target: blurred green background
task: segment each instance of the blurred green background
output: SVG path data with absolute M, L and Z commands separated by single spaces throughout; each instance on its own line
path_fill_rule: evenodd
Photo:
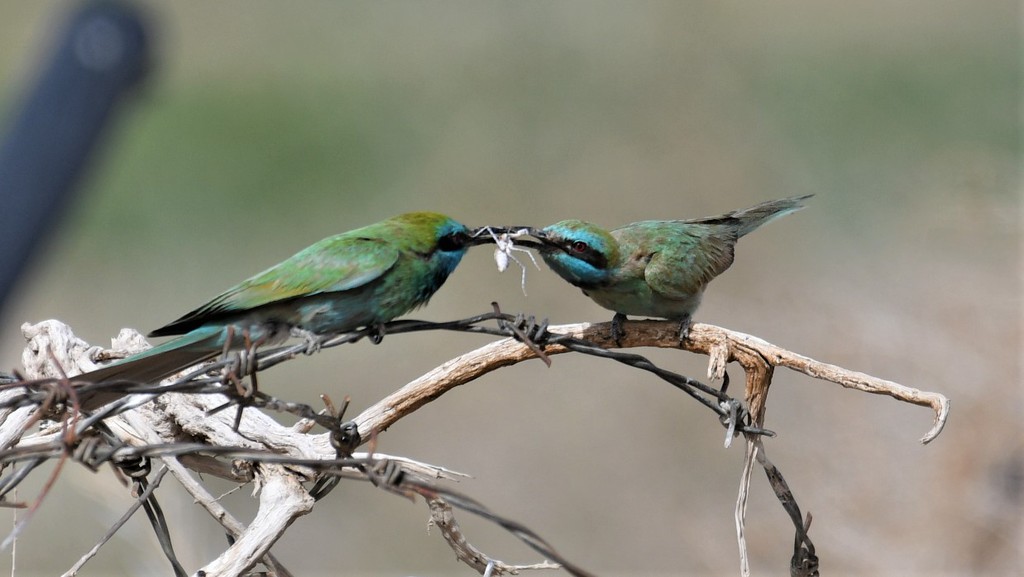
M 114 129 L 76 202 L 4 311 L 0 332 L 0 368 L 19 365 L 21 322 L 58 318 L 101 346 L 123 326 L 151 330 L 317 239 L 413 209 L 445 212 L 468 224 L 545 224 L 573 216 L 612 226 L 640 219 L 708 216 L 781 196 L 816 193 L 808 208 L 741 241 L 733 269 L 712 284 L 696 319 L 747 332 L 814 358 L 950 396 L 954 407 L 945 433 L 926 448 L 916 441 L 932 423 L 929 411 L 779 370 L 769 402 L 767 450 L 814 521 L 811 533 L 827 575 L 1005 575 L 1021 571 L 1024 488 L 1021 383 L 1020 18 L 1016 1 L 790 1 L 768 3 L 714 2 L 143 2 L 157 34 L 158 64 L 145 91 Z M 472 473 L 458 488 L 541 533 L 569 558 L 602 575 L 735 575 L 738 567 L 732 514 L 744 449 L 722 449 L 723 431 L 708 410 L 653 377 L 595 359 L 560 356 L 549 370 L 537 361 L 499 371 L 433 402 L 380 437 L 379 449 Z M 426 533 L 427 510 L 361 485 L 347 484 L 292 527 L 273 551 L 297 574 L 468 575 L 436 533 Z M 269 371 L 260 385 L 288 399 L 315 403 L 318 392 L 352 396 L 356 412 L 450 357 L 489 341 L 476 335 L 414 335 L 336 349 Z M 69 466 L 17 547 L 17 575 L 61 573 L 85 552 L 130 503 L 106 470 L 95 475 Z M 546 271 L 530 270 L 525 298 L 516 271 L 498 274 L 486 248 L 473 253 L 418 318 L 451 319 L 487 311 L 491 300 L 559 323 L 610 320 L 607 313 Z M 8 119 L 73 2 L 0 2 L 0 108 Z M 747 533 L 756 574 L 787 574 L 793 531 L 761 474 L 755 473 Z M 167 480 L 161 494 L 181 559 L 193 571 L 225 547 L 219 528 Z M 87 568 L 85 574 L 169 574 L 146 521 L 139 516 Z M 507 562 L 532 563 L 537 557 L 501 531 L 464 515 L 463 525 L 474 544 Z M 703 378 L 706 358 L 676 351 L 649 351 L 665 367 Z M 246 489 L 226 500 L 243 517 L 253 511 Z

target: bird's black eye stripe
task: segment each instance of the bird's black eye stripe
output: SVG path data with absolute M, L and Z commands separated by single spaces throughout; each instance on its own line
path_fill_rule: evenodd
M 588 263 L 598 269 L 605 269 L 607 266 L 607 257 L 598 250 L 581 240 L 571 241 L 564 245 L 567 253 L 573 257 Z
M 455 251 L 463 249 L 467 244 L 469 237 L 465 232 L 457 232 L 442 236 L 438 240 L 438 248 L 443 251 Z

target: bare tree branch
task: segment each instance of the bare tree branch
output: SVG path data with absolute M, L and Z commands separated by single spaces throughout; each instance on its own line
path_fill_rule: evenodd
M 283 466 L 266 464 L 256 467 L 260 506 L 256 517 L 250 525 L 222 555 L 201 569 L 207 576 L 231 576 L 240 575 L 256 564 L 297 518 L 310 512 L 314 502 L 304 488 L 296 475 Z
M 412 460 L 354 453 L 332 442 L 332 433 L 307 434 L 313 421 L 338 433 L 338 419 L 304 405 L 273 399 L 264 394 L 239 398 L 237 383 L 196 369 L 179 379 L 158 383 L 101 383 L 98 393 L 117 400 L 85 417 L 71 410 L 77 403 L 77 389 L 71 389 L 64 371 L 74 374 L 95 368 L 94 360 L 123 357 L 147 346 L 133 331 L 121 332 L 112 352 L 88 346 L 61 323 L 51 321 L 22 327 L 30 343 L 25 352 L 26 374 L 34 379 L 0 387 L 0 441 L 0 464 L 26 463 L 0 481 L 0 495 L 8 493 L 43 460 L 70 457 L 94 468 L 107 459 L 161 457 L 179 480 L 237 540 L 204 570 L 209 575 L 239 575 L 262 559 L 275 575 L 288 574 L 267 552 L 293 521 L 310 510 L 314 501 L 301 484 L 328 475 L 366 480 L 397 495 L 419 494 L 428 499 L 443 535 L 462 560 L 481 573 L 500 574 L 550 565 L 516 566 L 503 564 L 477 551 L 461 536 L 450 510 L 435 503 L 452 504 L 497 523 L 576 576 L 590 574 L 564 559 L 537 534 L 430 480 L 457 478 L 453 471 Z M 716 413 L 728 428 L 727 445 L 733 434 L 743 433 L 748 448 L 735 512 L 743 573 L 749 574 L 744 533 L 747 491 L 754 462 L 763 466 L 779 499 L 795 523 L 794 566 L 812 576 L 817 570 L 817 560 L 798 506 L 779 470 L 767 460 L 761 440 L 768 391 L 775 368 L 780 366 L 847 387 L 933 408 L 935 425 L 921 441 L 927 443 L 939 435 L 949 413 L 949 401 L 941 394 L 922 391 L 810 359 L 751 336 L 704 324 L 692 325 L 687 341 L 678 343 L 678 323 L 653 321 L 627 322 L 620 346 L 678 348 L 709 355 L 709 378 L 722 379 L 728 362 L 737 361 L 745 372 L 744 406 L 721 390 L 662 369 L 639 355 L 614 351 L 609 324 L 583 324 L 549 327 L 496 311 L 449 324 L 401 320 L 389 327 L 390 334 L 420 330 L 457 330 L 517 336 L 498 340 L 446 362 L 379 401 L 354 419 L 354 440 L 365 443 L 422 406 L 441 397 L 445 392 L 504 366 L 572 351 L 608 358 L 650 372 L 685 391 Z M 255 481 L 260 493 L 260 514 L 248 528 L 232 518 L 184 467 L 241 482 Z M 300 427 L 284 427 L 258 407 L 295 414 L 308 421 Z M 293 358 L 302 348 L 284 347 L 259 358 L 260 367 Z M 45 410 L 63 421 L 33 433 L 24 433 Z M 100 422 L 125 445 L 105 447 L 94 429 Z M 339 336 L 329 345 L 353 342 L 366 336 L 359 332 Z M 244 403 L 245 411 L 225 410 L 222 395 L 227 394 L 230 403 Z M 477 326 L 488 319 L 498 321 L 499 329 Z M 235 361 L 224 359 L 211 366 L 230 368 Z
M 434 498 L 426 500 L 431 514 L 431 524 L 439 529 L 445 540 L 456 554 L 457 558 L 483 575 L 489 568 L 492 575 L 514 575 L 524 570 L 561 569 L 559 564 L 546 561 L 540 563 L 528 565 L 511 565 L 492 558 L 485 554 L 468 542 L 456 520 L 451 506 L 443 498 Z
M 766 379 L 749 376 L 750 371 L 760 374 L 776 366 L 786 367 L 812 377 L 864 392 L 887 395 L 902 401 L 931 408 L 935 412 L 933 428 L 920 440 L 927 444 L 942 431 L 949 413 L 949 399 L 938 393 L 923 391 L 811 359 L 749 335 L 710 325 L 693 324 L 684 346 L 685 350 L 710 355 L 709 376 L 721 378 L 728 359 L 738 361 L 748 373 L 746 398 L 753 416 L 763 412 L 767 388 L 754 385 Z M 510 337 L 489 344 L 455 358 L 435 368 L 368 408 L 354 419 L 364 436 L 370 431 L 383 431 L 408 414 L 450 390 L 500 368 L 535 358 L 533 351 L 527 346 Z M 621 339 L 621 347 L 641 347 L 680 348 L 678 337 L 678 323 L 659 321 L 632 321 L 625 324 L 626 335 Z M 584 324 L 549 326 L 550 333 L 586 340 L 603 347 L 616 347 L 610 335 L 610 323 Z M 545 347 L 545 354 L 552 355 L 570 352 L 564 347 L 554 344 Z

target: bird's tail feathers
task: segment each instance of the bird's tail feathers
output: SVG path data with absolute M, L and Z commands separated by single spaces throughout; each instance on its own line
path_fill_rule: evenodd
M 222 330 L 211 326 L 210 330 L 198 329 L 178 338 L 123 360 L 71 378 L 73 382 L 92 384 L 119 381 L 128 381 L 138 383 L 156 383 L 163 379 L 190 367 L 214 358 L 221 352 L 217 342 L 221 342 Z M 80 394 L 79 400 L 83 410 L 93 410 L 121 396 L 111 393 L 96 393 L 92 395 Z
M 730 212 L 719 216 L 700 219 L 693 221 L 705 224 L 729 224 L 736 227 L 737 237 L 741 237 L 755 230 L 770 221 L 799 210 L 805 207 L 804 201 L 815 195 L 812 194 L 767 201 L 748 208 Z

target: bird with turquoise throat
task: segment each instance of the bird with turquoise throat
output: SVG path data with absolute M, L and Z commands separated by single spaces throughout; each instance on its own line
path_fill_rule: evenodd
M 425 304 L 454 271 L 470 246 L 493 242 L 492 236 L 482 233 L 487 227 L 473 230 L 445 215 L 414 211 L 321 240 L 280 263 L 236 285 L 178 319 L 149 333 L 149 337 L 181 335 L 156 347 L 75 378 L 76 382 L 93 383 L 114 381 L 155 382 L 221 355 L 224 350 L 279 343 L 294 335 L 308 339 L 314 346 L 317 339 L 366 327 L 377 328 L 380 338 L 383 324 Z M 81 401 L 83 409 L 90 410 L 112 400 L 108 394 Z
M 527 245 L 536 247 L 549 267 L 562 278 L 580 289 L 597 304 L 615 313 L 612 322 L 612 337 L 619 344 L 624 333 L 622 325 L 629 315 L 661 318 L 679 322 L 680 344 L 688 335 L 692 317 L 700 304 L 707 285 L 733 264 L 735 247 L 737 240 L 772 220 L 801 209 L 812 194 L 764 202 L 748 208 L 710 217 L 685 220 L 653 220 L 637 222 L 609 231 L 591 223 L 578 220 L 565 220 L 529 233 L 541 242 Z

